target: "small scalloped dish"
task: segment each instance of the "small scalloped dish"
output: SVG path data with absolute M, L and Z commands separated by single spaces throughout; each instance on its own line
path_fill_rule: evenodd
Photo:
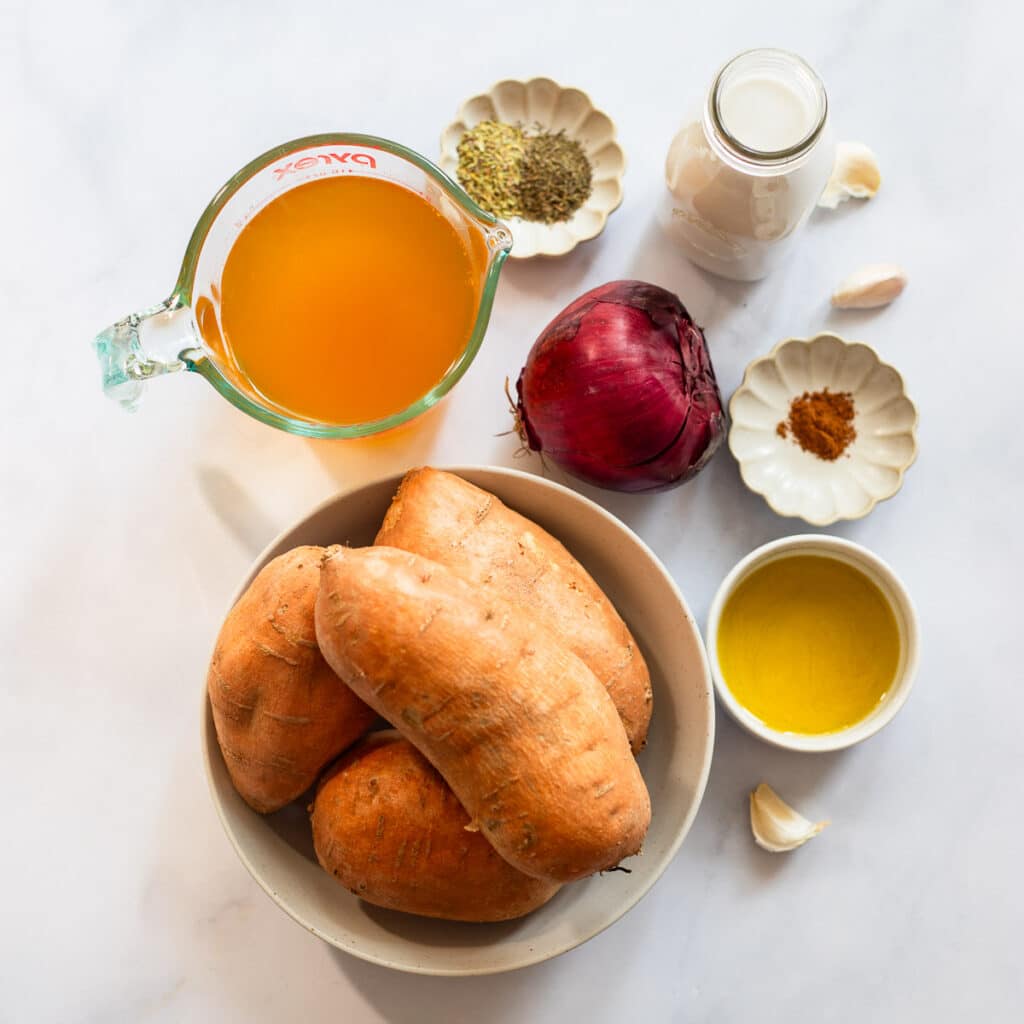
M 771 508 L 780 516 L 799 517 L 816 527 L 866 516 L 878 502 L 892 497 L 902 485 L 904 475 L 917 456 L 917 410 L 906 394 L 901 375 L 866 344 L 847 342 L 834 334 L 824 333 L 809 339 L 789 339 L 779 343 L 768 355 L 752 362 L 729 404 L 730 418 L 729 447 L 739 464 L 742 479 L 749 489 L 763 496 Z M 856 438 L 838 459 L 829 462 L 801 449 L 794 438 L 779 436 L 778 424 L 787 419 L 792 398 L 826 388 L 833 392 L 850 392 L 854 401 Z
M 566 222 L 547 224 L 515 218 L 502 218 L 513 230 L 513 246 L 509 256 L 516 259 L 565 255 L 581 242 L 595 238 L 604 228 L 608 217 L 621 203 L 625 157 L 615 138 L 615 127 L 608 115 L 596 109 L 588 96 L 581 90 L 563 87 L 548 78 L 535 78 L 527 81 L 503 80 L 494 85 L 489 92 L 472 97 L 461 106 L 455 120 L 442 133 L 439 167 L 458 182 L 458 144 L 464 134 L 482 121 L 493 120 L 556 132 L 563 129 L 566 136 L 582 145 L 593 171 L 593 189 L 587 200 Z

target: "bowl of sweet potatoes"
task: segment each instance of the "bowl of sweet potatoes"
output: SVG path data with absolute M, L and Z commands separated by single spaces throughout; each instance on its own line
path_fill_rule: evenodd
M 203 749 L 211 794 L 230 842 L 257 883 L 293 919 L 332 945 L 362 959 L 400 970 L 435 975 L 487 974 L 526 966 L 569 951 L 617 921 L 651 889 L 676 854 L 697 812 L 707 779 L 713 746 L 714 708 L 709 670 L 699 631 L 675 583 L 648 547 L 614 516 L 570 489 L 519 470 L 490 467 L 424 468 L 369 484 L 326 501 L 274 540 L 255 562 L 232 600 L 210 658 L 202 720 Z

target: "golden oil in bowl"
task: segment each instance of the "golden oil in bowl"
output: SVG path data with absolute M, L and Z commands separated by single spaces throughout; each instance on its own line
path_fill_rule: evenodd
M 743 577 L 725 600 L 718 623 L 716 651 L 721 677 L 736 701 L 770 729 L 780 733 L 820 735 L 842 731 L 864 720 L 882 704 L 897 678 L 901 660 L 900 629 L 890 601 L 872 579 L 845 560 L 814 554 L 793 554 L 772 559 Z

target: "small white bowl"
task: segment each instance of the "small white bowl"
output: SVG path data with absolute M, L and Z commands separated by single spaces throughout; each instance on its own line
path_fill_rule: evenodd
M 833 334 L 824 332 L 808 340 L 792 338 L 781 342 L 766 356 L 748 365 L 743 381 L 730 400 L 729 448 L 739 463 L 742 479 L 749 489 L 761 495 L 778 515 L 799 517 L 816 526 L 825 526 L 842 519 L 856 519 L 867 515 L 877 503 L 894 495 L 902 485 L 904 475 L 917 456 L 917 410 L 906 394 L 901 375 L 866 344 L 848 342 Z M 790 402 L 805 392 L 825 389 L 852 393 L 854 403 L 856 439 L 837 460 L 829 462 L 801 449 L 793 437 L 780 437 L 776 427 L 788 417 Z
M 918 623 L 914 605 L 905 587 L 888 564 L 863 546 L 834 536 L 807 534 L 786 537 L 759 547 L 742 559 L 723 580 L 711 605 L 706 634 L 708 656 L 718 698 L 735 721 L 759 738 L 779 747 L 801 752 L 823 752 L 847 748 L 873 735 L 890 722 L 907 700 L 917 671 L 919 656 Z M 740 583 L 755 570 L 772 561 L 799 554 L 829 557 L 845 563 L 860 571 L 879 587 L 892 608 L 899 632 L 900 656 L 894 680 L 882 701 L 866 718 L 843 730 L 825 734 L 804 734 L 778 731 L 768 726 L 740 703 L 727 685 L 718 659 L 718 631 L 721 614 L 728 599 Z
M 493 120 L 556 132 L 563 129 L 566 136 L 582 144 L 593 171 L 593 188 L 590 196 L 568 221 L 548 225 L 516 218 L 502 218 L 511 228 L 513 235 L 512 259 L 565 255 L 581 242 L 594 238 L 603 230 L 608 217 L 621 203 L 625 157 L 615 138 L 615 126 L 608 115 L 596 109 L 588 96 L 579 89 L 562 87 L 549 78 L 535 78 L 527 81 L 503 80 L 492 87 L 489 92 L 472 97 L 461 106 L 454 121 L 442 133 L 439 166 L 457 182 L 458 155 L 457 148 L 463 134 L 482 121 Z
M 650 667 L 654 697 L 648 744 L 638 759 L 652 802 L 652 820 L 641 855 L 626 862 L 630 871 L 598 875 L 564 886 L 550 902 L 522 919 L 494 924 L 470 924 L 429 919 L 374 907 L 359 900 L 319 867 L 313 852 L 309 817 L 301 801 L 267 817 L 254 813 L 233 789 L 218 745 L 204 685 L 203 689 L 202 747 L 212 799 L 229 839 L 249 873 L 282 910 L 315 935 L 358 958 L 398 970 L 431 975 L 478 975 L 512 970 L 549 959 L 580 945 L 617 921 L 649 891 L 674 858 L 698 811 L 710 768 L 714 731 L 714 701 L 710 673 L 699 631 L 674 581 L 651 550 L 625 525 L 595 503 L 568 488 L 522 471 L 493 467 L 462 467 L 449 470 L 484 488 L 558 537 L 592 574 L 629 625 Z M 371 544 L 401 479 L 400 474 L 332 498 L 310 512 L 270 543 L 241 581 L 232 605 L 268 561 L 296 545 Z

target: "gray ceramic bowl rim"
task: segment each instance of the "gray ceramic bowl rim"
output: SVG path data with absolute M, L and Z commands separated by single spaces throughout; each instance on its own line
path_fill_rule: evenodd
M 781 538 L 758 547 L 742 558 L 723 579 L 711 604 L 705 636 L 705 646 L 717 696 L 731 717 L 751 734 L 777 747 L 798 752 L 829 752 L 847 748 L 873 736 L 893 719 L 906 702 L 914 683 L 919 663 L 919 626 L 915 607 L 906 587 L 888 563 L 862 545 L 840 537 L 818 534 L 799 534 Z M 903 651 L 896 679 L 880 705 L 864 719 L 840 731 L 818 735 L 781 732 L 765 724 L 739 702 L 726 684 L 718 659 L 717 644 L 719 621 L 725 604 L 740 582 L 755 569 L 779 557 L 803 552 L 837 558 L 861 570 L 883 591 L 899 621 Z
M 631 537 L 671 589 L 695 634 L 708 710 L 705 749 L 691 807 L 647 883 L 622 904 L 603 926 L 587 934 L 579 934 L 554 949 L 500 968 L 440 968 L 392 962 L 362 950 L 355 944 L 345 945 L 326 933 L 282 898 L 256 866 L 236 836 L 217 792 L 211 758 L 219 748 L 213 734 L 206 687 L 204 680 L 200 710 L 200 734 L 204 770 L 211 799 L 224 831 L 240 861 L 257 884 L 285 914 L 326 943 L 361 960 L 407 973 L 436 976 L 475 976 L 500 973 L 523 968 L 552 959 L 581 945 L 616 923 L 647 895 L 671 863 L 689 832 L 702 803 L 709 775 L 714 748 L 715 716 L 711 670 L 703 641 L 687 603 L 671 575 L 647 544 L 623 522 L 595 502 L 573 490 L 539 476 L 510 468 L 478 464 L 436 467 L 455 474 L 483 472 L 527 480 L 582 505 Z M 252 561 L 244 579 L 225 606 L 225 616 L 243 594 L 250 580 L 282 541 L 304 523 L 336 503 L 392 479 L 396 488 L 404 472 L 387 474 L 325 499 L 280 531 Z

